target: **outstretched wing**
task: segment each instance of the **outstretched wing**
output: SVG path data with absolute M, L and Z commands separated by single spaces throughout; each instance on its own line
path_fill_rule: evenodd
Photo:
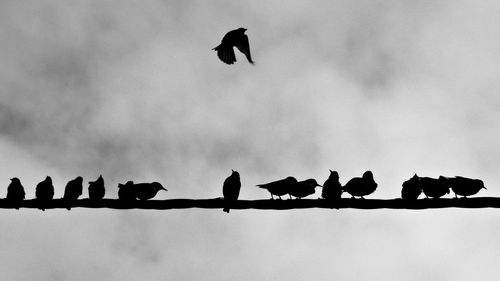
M 237 61 L 236 60 L 235 54 L 232 46 L 226 47 L 220 45 L 213 50 L 217 51 L 217 54 L 221 61 L 222 61 L 227 64 L 232 64 Z
M 248 36 L 245 34 L 241 34 L 241 35 L 235 43 L 235 45 L 238 49 L 241 52 L 247 57 L 248 61 L 252 64 L 254 64 L 254 62 L 251 57 L 251 54 L 250 49 Z

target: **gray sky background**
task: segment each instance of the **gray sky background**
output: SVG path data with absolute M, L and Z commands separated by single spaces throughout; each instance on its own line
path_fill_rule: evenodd
M 380 187 L 370 198 L 399 198 L 401 183 L 416 172 L 425 176 L 460 175 L 483 179 L 488 189 L 482 196 L 498 196 L 500 157 L 500 95 L 500 5 L 495 1 L 314 1 L 139 1 L 0 1 L 0 180 L 6 188 L 0 190 L 3 198 L 10 178 L 18 175 L 32 199 L 36 183 L 51 174 L 59 198 L 67 181 L 81 174 L 87 182 L 102 173 L 107 184 L 107 197 L 116 197 L 116 184 L 127 181 L 160 181 L 170 190 L 157 198 L 211 198 L 221 196 L 221 184 L 234 168 L 241 173 L 243 199 L 268 198 L 269 194 L 253 185 L 291 175 L 325 181 L 329 168 L 339 171 L 343 183 L 371 168 Z M 5 280 L 193 280 L 332 280 L 474 280 L 478 273 L 491 279 L 497 274 L 498 243 L 500 216 L 496 210 L 372 211 L 341 210 L 233 211 L 229 216 L 219 210 L 126 211 L 74 209 L 41 212 L 36 210 L 4 211 L 0 212 L 0 272 Z M 238 63 L 230 67 L 221 63 L 212 50 L 228 30 L 246 26 L 256 66 L 252 66 L 237 52 Z

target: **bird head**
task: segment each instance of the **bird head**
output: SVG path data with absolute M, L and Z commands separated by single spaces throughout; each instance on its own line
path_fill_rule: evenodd
M 12 180 L 11 181 L 13 182 L 20 183 L 20 182 L 19 178 L 15 177 L 10 179 Z
M 156 191 L 163 190 L 167 191 L 167 189 L 162 186 L 159 182 L 153 182 L 152 184 L 154 188 Z
M 44 181 L 50 182 L 51 184 L 52 180 L 50 176 L 49 176 L 48 175 Z
M 237 29 L 243 33 L 248 29 L 241 27 Z
M 479 186 L 481 186 L 480 190 L 481 189 L 488 189 L 484 186 L 484 182 L 482 180 L 476 179 L 473 181 Z
M 318 186 L 322 187 L 321 186 L 321 185 L 318 184 L 316 180 L 311 178 L 311 179 L 306 180 L 305 182 L 310 185 L 314 188 Z
M 75 178 L 75 181 L 79 182 L 83 182 L 83 178 L 80 176 L 79 176 Z
M 298 183 L 297 182 L 297 181 L 294 177 L 290 176 L 285 179 L 288 184 Z
M 338 180 L 339 179 L 339 175 L 337 171 L 328 170 L 330 171 L 330 175 L 329 178 L 330 178 Z

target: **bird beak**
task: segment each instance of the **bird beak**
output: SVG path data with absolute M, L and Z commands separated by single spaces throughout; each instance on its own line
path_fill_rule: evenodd
M 481 187 L 487 190 L 487 188 L 485 186 Z
M 163 187 L 160 189 L 167 191 L 169 191 L 165 188 Z
M 322 185 L 317 184 L 317 186 L 322 187 Z

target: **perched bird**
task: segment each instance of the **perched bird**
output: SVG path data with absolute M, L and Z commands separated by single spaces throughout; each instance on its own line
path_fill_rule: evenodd
M 133 187 L 136 198 L 140 200 L 146 200 L 151 199 L 156 196 L 156 195 L 160 190 L 164 190 L 167 191 L 167 189 L 162 186 L 159 182 L 154 182 L 150 183 L 141 183 L 133 184 Z
M 43 203 L 47 203 L 49 201 L 53 199 L 54 193 L 54 188 L 52 182 L 51 176 L 47 176 L 43 181 L 37 184 L 35 192 L 36 199 Z M 42 210 L 44 211 L 45 209 L 42 205 Z
M 64 199 L 69 203 L 72 201 L 79 199 L 77 198 L 82 195 L 83 188 L 82 183 L 83 185 L 83 179 L 80 175 L 74 179 L 68 182 L 65 188 L 65 190 L 63 198 Z M 71 209 L 68 203 L 67 209 L 69 210 Z
M 328 179 L 324 182 L 322 192 L 322 198 L 329 200 L 338 200 L 341 198 L 341 194 L 343 193 L 341 184 L 340 184 L 339 180 L 339 176 L 338 172 L 330 170 L 330 174 Z
M 416 173 L 413 177 L 406 181 L 402 184 L 401 197 L 402 199 L 407 200 L 416 200 L 422 192 L 422 187 L 421 187 L 419 178 Z
M 241 185 L 239 172 L 232 170 L 232 174 L 228 177 L 225 180 L 223 184 L 223 191 L 224 201 L 229 203 L 238 200 L 238 198 L 240 191 Z M 226 207 L 222 211 L 229 213 L 229 209 L 230 208 Z
M 472 179 L 458 176 L 451 178 L 440 176 L 439 181 L 451 188 L 454 193 L 456 198 L 458 194 L 459 195 L 465 197 L 477 194 L 482 188 L 486 189 L 482 180 L 476 179 Z
M 15 177 L 11 179 L 11 183 L 9 185 L 7 189 L 7 194 L 6 199 L 9 201 L 17 203 L 24 200 L 25 198 L 25 192 L 23 187 L 20 181 L 17 177 Z M 18 209 L 20 208 L 15 208 Z
M 449 193 L 450 191 L 448 186 L 444 184 L 438 179 L 427 177 L 419 177 L 419 182 L 423 192 L 426 197 L 427 198 L 431 197 L 432 198 L 439 198 Z
M 134 189 L 134 185 L 133 181 L 127 181 L 126 184 L 118 184 L 118 189 L 119 187 L 118 193 L 119 200 L 132 201 L 136 200 L 136 195 Z
M 247 60 L 252 64 L 255 64 L 251 57 L 249 42 L 248 38 L 244 31 L 248 30 L 244 28 L 238 28 L 238 29 L 230 31 L 224 36 L 221 42 L 217 47 L 213 48 L 213 50 L 217 51 L 217 54 L 221 61 L 227 64 L 233 64 L 236 60 L 236 59 L 233 47 L 235 47 L 246 56 Z
M 89 195 L 89 199 L 94 200 L 99 200 L 103 198 L 105 194 L 105 189 L 104 180 L 101 174 L 98 179 L 95 181 L 89 181 L 89 185 L 88 189 Z
M 344 191 L 348 193 L 353 197 L 359 196 L 364 199 L 363 195 L 364 196 L 368 195 L 374 192 L 377 188 L 377 184 L 374 180 L 372 171 L 366 171 L 361 178 L 357 177 L 353 178 L 347 182 L 343 188 L 343 192 Z
M 273 196 L 274 195 L 278 196 L 280 200 L 282 196 L 288 194 L 289 189 L 292 184 L 297 183 L 297 181 L 294 177 L 290 176 L 286 178 L 279 180 L 264 184 L 260 184 L 256 186 L 263 189 L 267 189 L 271 195 L 271 200 L 274 199 Z
M 310 195 L 315 193 L 315 187 L 317 186 L 321 186 L 316 181 L 316 180 L 311 178 L 303 181 L 300 181 L 296 183 L 291 185 L 289 189 L 289 194 L 297 198 L 302 198 Z

